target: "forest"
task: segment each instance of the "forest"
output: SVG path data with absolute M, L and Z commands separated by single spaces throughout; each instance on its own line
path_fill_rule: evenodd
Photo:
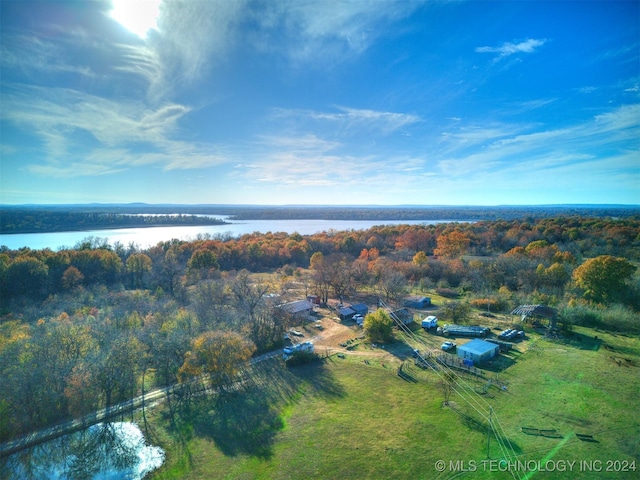
M 72 210 L 68 211 L 62 210 L 9 208 L 11 209 L 0 209 L 0 234 L 35 233 L 74 231 L 97 229 L 130 228 L 162 226 L 220 225 L 225 224 L 223 220 L 209 217 L 185 214 L 127 214 L 116 212 L 88 212 Z
M 466 223 L 378 226 L 367 230 L 331 231 L 310 235 L 277 233 L 206 237 L 190 242 L 174 240 L 143 249 L 130 245 L 110 245 L 92 237 L 67 250 L 0 249 L 0 442 L 65 419 L 76 417 L 139 395 L 143 389 L 178 383 L 185 386 L 184 398 L 189 398 L 188 383 L 204 371 L 217 374 L 216 382 L 222 386 L 233 377 L 235 365 L 230 359 L 246 358 L 281 346 L 284 334 L 294 322 L 277 305 L 315 293 L 323 300 L 355 298 L 365 293 L 398 305 L 407 294 L 436 292 L 451 300 L 440 307 L 439 316 L 463 323 L 470 309 L 507 313 L 520 304 L 544 304 L 558 309 L 561 328 L 579 325 L 635 334 L 640 333 L 640 218 L 636 215 L 616 218 L 562 215 Z
M 126 228 L 160 226 L 217 225 L 226 223 L 210 216 L 226 216 L 231 220 L 287 220 L 310 219 L 335 220 L 370 220 L 374 221 L 401 220 L 475 221 L 480 220 L 508 220 L 522 218 L 546 218 L 560 216 L 581 216 L 607 218 L 626 218 L 640 215 L 638 206 L 612 205 L 557 205 L 535 206 L 339 206 L 323 206 L 293 205 L 279 206 L 139 204 L 126 204 L 54 205 L 0 205 L 0 234 L 60 232 L 96 229 Z

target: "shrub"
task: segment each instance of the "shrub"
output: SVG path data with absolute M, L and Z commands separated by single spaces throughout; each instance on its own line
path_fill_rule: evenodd
M 454 302 L 448 302 L 441 307 L 439 311 L 439 317 L 444 320 L 447 320 L 453 323 L 462 324 L 466 323 L 471 309 L 469 302 Z
M 483 310 L 489 310 L 495 312 L 503 310 L 504 306 L 503 302 L 497 299 L 477 298 L 479 299 L 474 299 L 470 301 L 471 306 L 478 309 Z
M 297 351 L 292 354 L 285 362 L 287 366 L 296 366 L 305 364 L 313 362 L 320 358 L 318 354 L 314 353 L 301 351 Z
M 609 308 L 605 308 L 596 306 L 581 304 L 577 304 L 579 305 L 566 307 L 560 311 L 560 321 L 564 323 L 599 329 L 619 332 L 640 333 L 640 321 L 636 313 L 630 309 L 622 305 L 615 305 Z
M 436 293 L 441 296 L 447 298 L 457 298 L 459 295 L 457 291 L 452 289 L 448 288 L 441 287 L 436 289 Z

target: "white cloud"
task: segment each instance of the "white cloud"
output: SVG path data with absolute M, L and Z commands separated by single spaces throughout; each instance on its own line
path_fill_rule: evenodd
M 558 169 L 571 164 L 571 171 L 576 171 L 575 165 L 591 163 L 596 160 L 601 161 L 608 159 L 627 157 L 625 152 L 635 148 L 636 162 L 640 155 L 640 104 L 623 106 L 611 111 L 598 115 L 587 121 L 566 128 L 532 131 L 532 125 L 498 125 L 487 128 L 464 129 L 442 136 L 442 149 L 434 154 L 441 159 L 439 165 L 442 172 L 448 176 L 463 177 L 473 171 L 473 175 L 480 176 L 494 172 L 517 171 L 524 175 L 529 172 L 538 172 L 537 176 L 549 173 L 538 173 L 553 168 Z M 483 145 L 480 149 L 476 148 L 469 155 L 468 144 Z M 617 165 L 623 169 L 627 166 Z M 527 181 L 523 175 L 522 181 Z
M 90 176 L 99 176 L 112 174 L 124 171 L 127 168 L 115 168 L 109 165 L 94 164 L 82 162 L 63 165 L 41 164 L 35 164 L 27 165 L 27 170 L 31 173 L 47 177 L 56 178 L 70 178 Z
M 284 25 L 288 36 L 286 48 L 290 56 L 300 60 L 317 60 L 322 58 L 346 55 L 352 52 L 358 54 L 363 52 L 376 40 L 383 30 L 380 26 L 400 19 L 412 13 L 423 2 L 365 1 L 350 1 L 302 2 L 293 0 L 282 3 L 275 13 L 280 19 L 274 19 L 273 14 L 261 23 L 263 28 L 268 31 L 270 27 Z
M 2 118 L 34 133 L 43 143 L 45 164 L 33 164 L 28 167 L 32 173 L 62 177 L 104 175 L 122 171 L 134 166 L 145 165 L 155 165 L 167 170 L 201 168 L 226 162 L 226 157 L 210 145 L 194 142 L 190 143 L 177 139 L 178 125 L 182 118 L 190 112 L 190 108 L 176 103 L 167 103 L 157 108 L 151 108 L 140 102 L 115 101 L 67 89 L 31 87 L 17 87 L 3 99 Z M 140 153 L 140 146 L 144 146 L 144 153 Z
M 326 112 L 314 110 L 297 110 L 275 109 L 275 117 L 293 117 L 297 122 L 302 122 L 310 120 L 315 121 L 326 122 L 339 126 L 341 130 L 354 133 L 374 131 L 383 134 L 388 134 L 406 126 L 423 121 L 420 117 L 412 114 L 378 111 L 367 109 L 357 109 L 348 107 L 336 106 L 337 112 Z
M 162 84 L 174 86 L 180 82 L 190 83 L 198 80 L 215 64 L 225 59 L 229 49 L 238 40 L 237 27 L 242 15 L 246 12 L 247 2 L 242 0 L 228 1 L 224 0 L 193 1 L 178 1 L 164 2 L 161 7 L 158 25 L 159 34 L 151 36 L 147 44 L 154 49 L 160 60 L 162 67 L 162 76 L 160 80 Z
M 168 77 L 183 78 L 189 81 L 196 80 L 215 63 L 225 60 L 229 52 L 240 45 L 264 52 L 274 53 L 284 58 L 317 66 L 319 61 L 335 62 L 346 56 L 363 53 L 386 30 L 382 27 L 409 15 L 422 4 L 423 0 L 410 2 L 388 1 L 345 1 L 341 0 L 304 2 L 296 0 L 286 0 L 275 2 L 233 1 L 223 0 L 164 2 L 159 21 L 159 36 L 149 42 L 162 55 Z
M 478 53 L 493 53 L 497 54 L 497 60 L 512 55 L 522 53 L 532 53 L 537 49 L 545 44 L 548 40 L 544 39 L 528 39 L 517 43 L 506 42 L 499 46 L 495 47 L 486 46 L 478 47 L 474 50 Z

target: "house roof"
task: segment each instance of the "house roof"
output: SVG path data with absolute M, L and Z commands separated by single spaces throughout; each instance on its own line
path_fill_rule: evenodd
M 513 310 L 511 313 L 513 315 L 538 316 L 548 318 L 554 318 L 557 314 L 556 310 L 550 307 L 542 305 L 521 305 Z
M 284 304 L 280 307 L 290 314 L 294 314 L 310 310 L 314 308 L 313 304 L 307 300 L 298 300 L 300 301 L 295 301 Z
M 405 301 L 414 302 L 419 302 L 430 301 L 430 297 L 422 296 L 410 296 L 405 298 Z
M 340 309 L 339 310 L 339 314 L 343 316 L 347 316 L 355 314 L 356 312 L 353 308 L 349 307 L 344 307 Z
M 351 304 L 350 308 L 359 313 L 365 313 L 369 310 L 367 305 L 363 303 L 360 303 L 352 305 Z
M 406 308 L 402 308 L 392 312 L 392 315 L 396 315 L 398 318 L 402 319 L 406 319 L 413 318 L 413 315 Z
M 495 351 L 497 347 L 499 350 L 499 345 L 492 343 L 486 341 L 481 339 L 474 339 L 469 342 L 465 344 L 458 347 L 458 351 L 466 351 L 476 355 L 482 355 L 491 351 Z

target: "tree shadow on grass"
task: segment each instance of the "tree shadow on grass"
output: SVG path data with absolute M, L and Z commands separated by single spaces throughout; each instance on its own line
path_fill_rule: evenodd
M 560 343 L 565 345 L 584 350 L 598 351 L 603 343 L 601 338 L 600 340 L 597 335 L 593 336 L 587 335 L 581 333 L 575 332 L 570 332 L 563 337 Z
M 276 360 L 268 360 L 255 365 L 248 370 L 246 378 L 241 388 L 214 396 L 202 399 L 193 413 L 194 434 L 213 440 L 218 448 L 227 456 L 248 455 L 269 460 L 273 455 L 273 447 L 277 433 L 285 427 L 284 408 L 300 399 L 302 393 L 331 397 L 340 397 L 344 395 L 344 391 L 321 360 L 307 365 L 289 368 Z
M 481 363 L 481 368 L 495 373 L 503 372 L 516 363 L 515 358 L 508 354 L 501 354 L 486 362 Z
M 454 403 L 456 402 L 450 402 L 448 406 L 449 408 L 460 416 L 461 423 L 470 430 L 480 433 L 485 434 L 487 433 L 489 427 L 488 422 L 482 420 L 466 412 L 461 408 Z M 513 440 L 503 435 L 504 432 L 501 432 L 501 428 L 496 428 L 495 422 L 493 425 L 492 432 L 494 438 L 499 437 L 502 445 L 511 450 L 514 454 L 518 455 L 523 452 L 521 447 Z

